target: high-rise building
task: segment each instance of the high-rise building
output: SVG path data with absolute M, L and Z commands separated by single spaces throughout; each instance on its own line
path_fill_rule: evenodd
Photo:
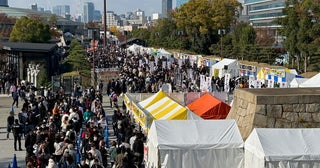
M 178 8 L 183 4 L 189 1 L 190 0 L 176 0 L 176 8 Z
M 172 0 L 162 0 L 162 13 L 163 17 L 167 17 L 168 15 L 168 11 L 169 13 L 172 9 Z
M 31 10 L 38 11 L 36 2 L 35 4 L 32 4 L 31 6 Z
M 101 21 L 102 19 L 102 15 L 100 10 L 94 10 L 94 21 Z
M 112 11 L 107 11 L 106 14 L 106 23 L 107 27 L 114 26 L 118 26 L 118 23 L 120 19 L 119 16 L 118 16 Z M 103 23 L 103 20 L 102 21 Z
M 245 0 L 244 3 L 245 8 L 249 19 L 249 23 L 254 27 L 262 27 L 275 28 L 280 27 L 273 21 L 277 18 L 284 16 L 283 12 L 281 11 L 284 9 L 285 5 L 285 0 Z
M 54 6 L 52 9 L 52 13 L 57 15 L 60 16 L 65 17 L 66 15 L 70 15 L 70 6 L 68 5 L 56 5 L 58 6 Z
M 275 39 L 274 44 L 278 45 L 282 43 L 284 38 L 283 37 L 279 35 L 278 29 L 281 25 L 276 24 L 275 19 L 279 18 L 284 16 L 283 10 L 285 7 L 285 1 L 287 0 L 244 0 L 244 11 L 246 12 L 242 13 L 242 14 L 246 15 L 249 23 L 250 24 L 255 28 L 259 28 L 259 32 L 257 33 L 258 37 L 260 33 L 262 35 L 267 33 L 269 35 L 273 36 Z
M 86 23 L 90 22 L 94 20 L 94 4 L 91 2 L 85 2 L 84 4 L 83 17 L 83 21 Z
M 0 0 L 0 6 L 4 6 L 8 7 L 8 0 Z

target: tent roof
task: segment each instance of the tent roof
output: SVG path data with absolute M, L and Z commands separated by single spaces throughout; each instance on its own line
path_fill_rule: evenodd
M 146 108 L 158 101 L 164 97 L 168 96 L 166 94 L 166 93 L 161 90 L 159 91 L 155 94 L 154 94 L 148 98 L 138 103 L 138 105 L 142 107 L 142 108 Z
M 213 148 L 217 149 L 232 148 L 243 148 L 243 141 L 238 128 L 236 124 L 235 120 L 154 120 L 148 134 L 148 138 L 151 143 L 156 147 L 163 149 L 184 149 L 194 149 Z
M 159 48 L 161 49 L 158 49 L 158 55 L 171 55 L 171 53 L 170 53 L 164 49 L 163 48 Z
M 290 88 L 292 86 L 296 86 L 297 87 L 301 84 L 308 80 L 308 78 L 294 78 L 290 83 Z
M 309 79 L 301 84 L 300 87 L 320 87 L 320 81 L 319 83 L 320 79 L 320 73 L 318 73 L 318 74 Z
M 208 93 L 205 94 L 196 100 L 186 106 L 195 113 L 205 119 L 225 119 L 227 116 L 229 112 L 231 107 L 225 103 Z
M 187 109 L 176 102 L 167 96 L 160 99 L 160 100 L 154 103 L 145 109 L 148 112 L 156 119 L 158 120 L 174 119 L 178 119 L 183 120 L 187 119 Z
M 213 65 L 213 69 L 223 69 L 225 65 L 229 65 L 237 61 L 238 60 L 225 58 L 224 59 Z
M 247 139 L 245 143 L 245 149 L 255 154 L 260 158 L 264 158 L 268 161 L 293 160 L 320 160 L 320 147 L 319 143 L 320 135 L 320 128 L 300 129 L 283 129 L 261 128 L 255 128 L 252 132 Z

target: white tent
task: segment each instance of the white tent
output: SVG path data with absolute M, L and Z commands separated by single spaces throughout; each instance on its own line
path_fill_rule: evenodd
M 314 76 L 308 80 L 304 82 L 299 86 L 302 87 L 320 87 L 320 73 L 318 73 L 318 74 Z
M 133 53 L 134 54 L 142 53 L 140 54 L 142 54 L 146 52 L 145 48 L 142 46 L 135 44 L 132 45 L 127 48 L 127 51 L 129 51 Z
M 295 78 L 290 82 L 290 86 L 289 84 L 290 88 L 299 88 L 301 84 L 308 80 L 310 78 Z
M 165 50 L 166 49 L 161 48 L 159 50 L 158 48 L 157 55 L 157 56 L 161 58 L 161 56 L 163 56 L 167 58 L 168 60 L 170 58 L 172 54 Z
M 160 167 L 161 163 L 163 168 L 206 168 L 210 167 L 221 168 L 242 168 L 244 163 L 243 141 L 238 128 L 234 120 L 154 120 L 148 134 L 147 146 L 148 150 L 147 157 L 147 167 Z
M 320 147 L 319 143 L 320 135 L 320 128 L 302 129 L 283 129 L 261 128 L 255 128 L 252 132 L 247 139 L 245 143 L 245 168 L 320 168 Z
M 239 76 L 239 68 L 238 61 L 234 59 L 230 59 L 224 58 L 224 59 L 220 61 L 212 66 L 212 74 L 215 75 L 217 74 L 219 78 L 223 77 L 224 75 L 224 73 L 229 73 L 231 74 L 231 78 L 234 77 Z

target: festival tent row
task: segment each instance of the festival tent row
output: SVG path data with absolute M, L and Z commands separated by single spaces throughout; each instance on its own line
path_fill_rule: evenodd
M 216 98 L 209 93 L 206 93 L 191 103 L 186 106 L 193 112 L 199 116 L 204 119 L 226 119 L 227 116 L 231 108 L 229 105 Z
M 213 167 L 254 168 L 316 168 L 320 167 L 320 147 L 318 141 L 320 137 L 320 128 L 299 128 L 295 129 L 277 128 L 255 128 L 244 143 L 234 120 L 155 120 L 152 125 L 148 134 L 145 150 L 145 158 L 147 168 L 156 167 L 182 167 L 187 168 L 200 167 Z
M 148 168 L 155 167 L 176 168 L 180 167 L 187 168 L 206 168 L 210 167 L 225 168 L 242 168 L 244 163 L 244 153 L 243 146 L 244 144 L 238 128 L 234 120 L 181 120 L 177 121 L 163 120 L 155 120 L 152 125 L 148 134 L 147 141 L 146 166 Z
M 249 136 L 245 142 L 245 168 L 276 168 L 274 167 L 283 168 L 320 168 L 320 147 L 319 143 L 320 135 L 320 128 L 296 129 L 282 129 L 260 128 L 255 128 Z

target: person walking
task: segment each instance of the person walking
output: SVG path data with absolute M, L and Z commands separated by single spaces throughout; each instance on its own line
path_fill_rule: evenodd
M 7 138 L 9 141 L 9 135 L 12 129 L 12 127 L 14 123 L 14 113 L 15 112 L 11 111 L 10 114 L 7 119 Z
M 19 96 L 18 91 L 16 91 L 12 93 L 13 102 L 12 105 L 13 106 L 16 104 L 17 109 L 18 108 L 18 104 Z
M 16 119 L 15 118 L 14 123 L 12 127 L 12 129 L 14 136 L 14 148 L 16 152 L 17 150 L 17 140 L 18 142 L 19 149 L 20 151 L 22 150 L 21 145 L 21 137 L 23 133 L 23 131 L 22 124 L 21 126 L 18 119 Z

